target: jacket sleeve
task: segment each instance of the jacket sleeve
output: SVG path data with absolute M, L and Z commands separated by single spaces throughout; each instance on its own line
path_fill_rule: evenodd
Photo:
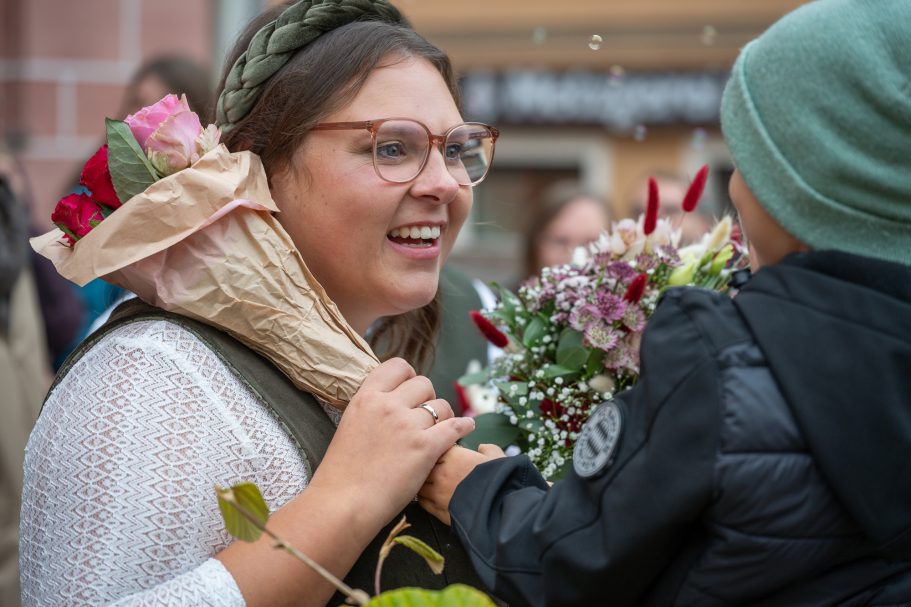
M 650 322 L 642 344 L 642 374 L 635 388 L 615 397 L 622 414 L 620 441 L 613 461 L 592 478 L 582 478 L 572 471 L 550 489 L 525 456 L 496 460 L 479 466 L 459 485 L 449 506 L 453 525 L 485 584 L 499 597 L 515 605 L 640 604 L 656 587 L 658 576 L 679 559 L 686 560 L 682 547 L 699 532 L 698 519 L 712 499 L 713 471 L 719 424 L 720 385 L 713 349 L 694 317 L 692 307 L 681 300 L 686 292 L 669 291 Z M 698 305 L 710 308 L 718 302 L 696 298 Z

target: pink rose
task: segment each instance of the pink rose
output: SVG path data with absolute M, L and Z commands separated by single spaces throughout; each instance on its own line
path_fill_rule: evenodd
M 85 165 L 81 174 L 80 183 L 90 191 L 92 197 L 96 202 L 113 210 L 121 207 L 121 202 L 118 198 L 112 182 L 108 164 L 108 146 L 104 144 Z
M 148 152 L 147 141 L 152 134 L 171 116 L 181 112 L 189 112 L 190 110 L 185 94 L 179 98 L 175 95 L 169 94 L 153 105 L 145 107 L 134 114 L 127 116 L 125 120 L 143 151 Z
M 52 222 L 65 232 L 65 238 L 71 246 L 87 234 L 104 219 L 101 208 L 90 196 L 83 194 L 71 194 L 59 200 L 51 217 Z
M 147 154 L 152 165 L 162 177 L 172 174 L 189 166 L 199 158 L 196 141 L 203 131 L 199 118 L 195 113 L 188 111 L 176 113 L 165 120 L 147 140 Z

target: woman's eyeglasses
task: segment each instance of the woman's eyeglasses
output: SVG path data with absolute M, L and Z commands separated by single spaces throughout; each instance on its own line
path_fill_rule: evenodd
M 499 134 L 497 129 L 486 124 L 471 122 L 453 126 L 442 135 L 434 135 L 423 123 L 401 117 L 357 122 L 342 122 L 320 123 L 314 126 L 312 130 L 368 130 L 372 136 L 373 165 L 378 176 L 385 181 L 396 183 L 406 183 L 416 179 L 426 165 L 432 146 L 439 146 L 448 171 L 459 185 L 476 185 L 484 179 L 492 162 L 496 140 Z

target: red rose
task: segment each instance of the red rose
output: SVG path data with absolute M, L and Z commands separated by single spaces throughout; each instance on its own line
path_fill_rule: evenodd
M 100 207 L 90 196 L 83 194 L 71 194 L 59 200 L 51 217 L 52 222 L 65 232 L 67 240 L 71 245 L 91 231 L 104 218 Z
M 79 182 L 90 191 L 92 197 L 96 202 L 113 210 L 121 207 L 121 202 L 118 198 L 112 182 L 108 164 L 108 145 L 103 145 L 85 165 Z

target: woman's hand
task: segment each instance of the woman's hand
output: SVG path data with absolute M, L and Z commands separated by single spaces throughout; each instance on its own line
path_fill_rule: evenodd
M 414 497 L 441 454 L 474 429 L 474 421 L 469 418 L 454 418 L 451 407 L 445 400 L 437 399 L 430 380 L 417 374 L 405 360 L 396 358 L 384 362 L 371 372 L 346 409 L 332 442 L 308 489 L 331 493 L 339 499 L 351 499 L 361 505 L 365 527 L 376 527 L 374 533 L 393 518 Z M 424 403 L 436 412 L 439 422 L 423 407 Z
M 346 410 L 324 458 L 306 489 L 269 518 L 269 528 L 342 579 L 372 539 L 415 495 L 439 457 L 459 439 L 475 428 L 471 418 L 455 418 L 447 402 L 436 398 L 430 380 L 415 374 L 411 366 L 401 359 L 392 359 L 380 365 L 370 373 Z M 247 605 L 325 605 L 335 589 L 311 569 L 275 550 L 271 539 L 265 536 L 253 543 L 236 542 L 216 555 L 238 583 Z M 426 403 L 437 413 L 439 421 L 419 406 Z
M 453 447 L 446 452 L 433 469 L 419 493 L 419 502 L 425 509 L 447 525 L 451 524 L 448 508 L 453 494 L 459 483 L 479 464 L 498 458 L 505 457 L 505 453 L 496 445 L 482 444 L 477 452 L 458 446 Z

